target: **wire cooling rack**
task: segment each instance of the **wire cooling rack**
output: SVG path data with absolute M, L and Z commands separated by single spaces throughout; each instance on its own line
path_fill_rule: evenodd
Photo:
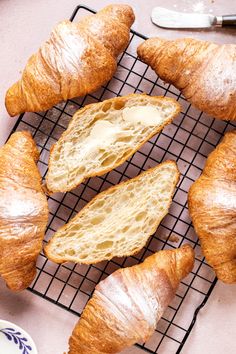
M 180 352 L 194 324 L 199 310 L 203 307 L 215 285 L 216 280 L 211 269 L 205 262 L 200 249 L 198 240 L 195 234 L 189 217 L 187 205 L 187 195 L 189 187 L 200 174 L 204 165 L 206 158 L 219 142 L 223 134 L 236 126 L 231 123 L 212 119 L 190 105 L 173 86 L 164 84 L 147 65 L 141 62 L 136 55 L 136 48 L 146 37 L 132 30 L 129 46 L 119 59 L 118 69 L 114 77 L 107 85 L 96 92 L 85 97 L 61 103 L 46 112 L 34 113 L 28 113 L 21 115 L 13 130 L 30 130 L 41 152 L 38 166 L 44 178 L 47 171 L 47 162 L 51 145 L 55 143 L 66 128 L 74 112 L 84 105 L 109 98 L 134 92 L 138 93 L 145 92 L 152 95 L 165 95 L 173 97 L 179 101 L 182 107 L 182 112 L 176 120 L 148 142 L 126 162 L 122 165 L 104 176 L 90 179 L 71 192 L 64 194 L 57 193 L 49 197 L 50 218 L 44 243 L 52 236 L 55 231 L 72 217 L 99 192 L 126 179 L 131 178 L 143 171 L 167 159 L 171 159 L 177 161 L 181 176 L 168 216 L 163 220 L 156 233 L 152 236 L 144 249 L 137 255 L 121 259 L 116 258 L 110 261 L 94 265 L 77 265 L 70 263 L 58 265 L 47 260 L 43 253 L 39 257 L 37 265 L 37 277 L 29 289 L 34 293 L 79 316 L 80 316 L 97 283 L 118 268 L 133 265 L 143 261 L 147 256 L 158 250 L 175 248 L 185 243 L 191 244 L 195 250 L 196 256 L 194 270 L 180 285 L 175 298 L 160 321 L 154 334 L 148 342 L 136 344 L 135 352 L 164 353 L 172 354 Z M 80 4 L 75 10 L 71 18 L 72 21 L 94 11 Z

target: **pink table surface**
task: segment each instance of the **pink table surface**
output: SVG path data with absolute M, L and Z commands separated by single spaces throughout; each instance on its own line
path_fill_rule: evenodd
M 40 0 L 36 1 L 28 0 L 21 1 L 13 0 L 0 0 L 0 36 L 1 44 L 0 67 L 1 78 L 0 99 L 0 145 L 4 143 L 16 119 L 9 118 L 4 107 L 4 98 L 6 89 L 17 79 L 29 55 L 36 50 L 42 41 L 46 39 L 53 25 L 59 21 L 70 16 L 75 6 L 79 4 L 79 0 Z M 29 332 L 35 340 L 40 354 L 62 354 L 67 348 L 67 340 L 77 319 L 74 315 L 26 291 L 20 294 L 11 294 L 0 280 L 0 318 L 15 322 Z M 236 325 L 236 303 L 235 298 L 236 286 L 228 286 L 218 283 L 213 292 L 207 304 L 200 313 L 196 324 L 182 352 L 184 354 L 221 354 L 236 353 L 235 329 Z M 136 21 L 133 28 L 148 36 L 153 36 L 157 35 L 170 38 L 185 36 L 213 40 L 219 43 L 235 43 L 235 31 L 229 30 L 221 30 L 197 31 L 193 32 L 164 30 L 156 27 L 150 22 L 150 11 L 155 6 L 163 6 L 163 1 L 159 0 L 126 0 L 119 3 L 128 3 L 133 6 L 136 14 Z M 232 13 L 236 12 L 235 1 L 225 0 L 207 0 L 201 1 L 181 0 L 166 0 L 164 3 L 165 7 L 187 11 L 201 11 L 219 14 Z M 98 9 L 112 2 L 105 0 L 97 1 L 93 0 L 89 1 L 84 0 L 81 2 L 93 8 Z M 135 347 L 122 352 L 128 354 L 139 354 L 144 353 Z

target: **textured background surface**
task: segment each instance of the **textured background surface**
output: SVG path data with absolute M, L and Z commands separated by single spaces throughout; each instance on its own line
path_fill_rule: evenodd
M 50 30 L 55 23 L 64 18 L 68 18 L 79 1 L 49 0 L 30 1 L 0 0 L 0 30 L 1 46 L 0 67 L 1 78 L 0 101 L 0 118 L 1 122 L 0 143 L 3 143 L 9 132 L 11 127 L 15 120 L 9 119 L 4 108 L 4 95 L 8 86 L 18 78 L 19 73 L 30 54 L 38 48 L 42 40 L 46 39 Z M 4 284 L 0 283 L 0 317 L 15 322 L 29 331 L 35 340 L 39 350 L 39 354 L 62 354 L 66 350 L 68 337 L 76 321 L 76 317 L 26 291 L 18 295 L 11 294 L 5 288 Z M 236 286 L 228 287 L 218 284 L 205 308 L 201 311 L 194 329 L 183 351 L 184 354 L 212 353 L 216 354 L 236 352 L 236 345 L 233 334 L 236 323 L 234 314 L 236 309 L 235 294 Z M 140 0 L 136 1 L 127 0 L 126 2 L 133 5 L 136 15 L 135 29 L 149 36 L 159 35 L 171 38 L 182 36 L 192 36 L 198 38 L 208 38 L 220 42 L 230 42 L 235 43 L 235 31 L 200 31 L 191 32 L 168 31 L 157 28 L 151 22 L 149 18 L 152 7 L 164 4 L 159 0 L 145 2 Z M 199 1 L 181 0 L 165 1 L 165 6 L 171 9 L 179 9 L 183 11 L 208 11 L 218 14 L 234 12 L 234 1 L 215 0 Z M 100 8 L 111 1 L 93 1 L 83 1 L 83 3 L 96 9 Z M 138 348 L 130 349 L 125 353 L 136 354 L 142 353 Z

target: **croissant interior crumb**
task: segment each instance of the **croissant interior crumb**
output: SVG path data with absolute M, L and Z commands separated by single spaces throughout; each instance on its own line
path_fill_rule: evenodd
M 88 106 L 85 111 L 78 111 L 73 118 L 71 123 L 66 133 L 57 143 L 51 153 L 47 181 L 48 189 L 52 191 L 63 191 L 70 190 L 81 183 L 86 178 L 96 175 L 100 175 L 107 171 L 109 171 L 120 164 L 130 156 L 146 141 L 152 136 L 161 130 L 166 124 L 170 122 L 178 109 L 178 104 L 173 100 L 157 97 L 152 97 L 145 95 L 132 95 L 127 99 L 123 99 L 119 98 Z M 126 112 L 132 107 L 136 107 L 144 111 L 142 120 L 129 119 L 129 115 L 140 112 Z M 150 116 L 153 112 L 146 112 L 147 107 L 156 109 L 156 119 L 150 122 Z
M 143 174 L 138 178 L 122 184 L 102 193 L 96 198 L 65 227 L 58 231 L 49 244 L 48 255 L 56 258 L 58 261 L 63 260 L 74 261 L 84 263 L 91 263 L 109 259 L 115 256 L 122 256 L 135 253 L 143 247 L 150 235 L 154 233 L 159 224 L 168 211 L 171 200 L 178 177 L 178 171 L 175 163 L 169 161 L 161 164 L 150 172 Z

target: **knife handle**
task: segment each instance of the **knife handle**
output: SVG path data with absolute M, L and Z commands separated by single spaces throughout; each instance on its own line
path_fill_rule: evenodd
M 226 15 L 222 16 L 222 27 L 236 27 L 236 14 L 234 15 Z

